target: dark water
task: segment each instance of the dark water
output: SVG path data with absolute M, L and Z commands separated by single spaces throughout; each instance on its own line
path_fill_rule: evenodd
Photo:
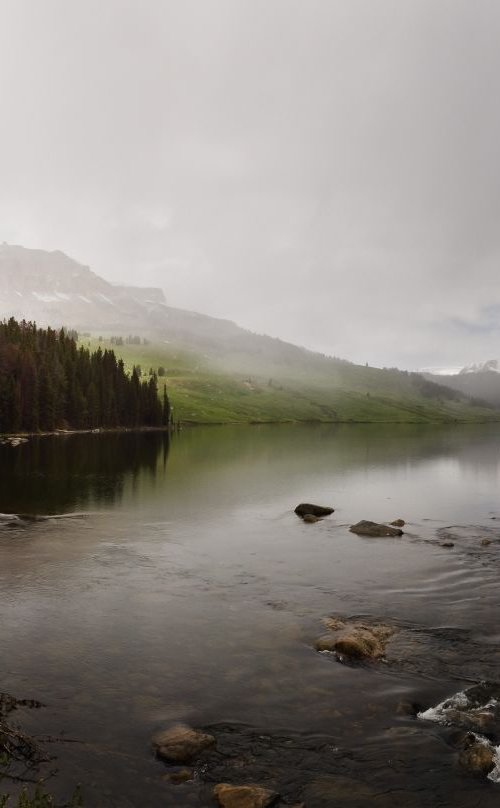
M 403 426 L 199 428 L 175 436 L 170 447 L 164 435 L 94 435 L 38 439 L 18 447 L 0 447 L 0 513 L 56 516 L 46 520 L 0 519 L 0 690 L 44 702 L 42 710 L 17 710 L 16 719 L 28 732 L 78 741 L 50 744 L 58 772 L 47 785 L 60 799 L 82 782 L 85 807 L 212 806 L 210 782 L 256 782 L 272 785 L 289 805 L 304 800 L 307 806 L 496 806 L 500 799 L 500 785 L 461 770 L 452 729 L 402 713 L 400 702 L 413 702 L 425 709 L 481 680 L 499 681 L 500 426 L 409 427 Z M 360 616 L 389 622 L 398 629 L 384 662 L 351 668 L 313 650 L 314 640 L 325 631 L 320 620 L 327 615 Z M 164 780 L 166 767 L 151 754 L 151 735 L 177 720 L 212 729 L 218 740 L 217 752 L 190 783 L 174 786 Z M 348 526 L 361 519 L 390 520 L 399 517 L 409 522 L 401 539 L 367 539 L 349 533 Z M 334 505 L 336 514 L 316 524 L 305 524 L 292 513 L 300 500 Z M 445 539 L 454 541 L 452 549 L 440 546 Z

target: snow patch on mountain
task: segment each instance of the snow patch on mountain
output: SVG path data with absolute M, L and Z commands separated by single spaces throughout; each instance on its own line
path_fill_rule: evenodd
M 477 363 L 472 363 L 464 367 L 460 370 L 460 374 L 464 375 L 472 373 L 480 373 L 489 372 L 500 373 L 500 360 L 496 359 L 491 359 L 486 361 Z

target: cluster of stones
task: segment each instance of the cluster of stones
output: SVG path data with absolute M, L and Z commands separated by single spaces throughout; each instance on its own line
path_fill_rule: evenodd
M 378 523 L 366 520 L 362 520 L 356 524 L 350 527 L 351 532 L 361 535 L 378 537 L 393 536 L 400 536 L 404 534 L 401 529 L 405 523 L 403 519 L 397 519 L 389 525 Z M 310 503 L 301 503 L 295 508 L 295 512 L 305 523 L 314 523 L 327 516 L 331 515 L 335 510 L 331 507 L 321 506 Z
M 328 631 L 315 641 L 316 651 L 334 653 L 340 661 L 348 660 L 354 662 L 375 661 L 384 658 L 387 645 L 396 630 L 392 625 L 329 617 L 322 620 Z M 195 772 L 192 766 L 206 751 L 215 748 L 216 738 L 206 732 L 178 724 L 157 734 L 153 739 L 153 746 L 158 757 L 168 764 L 169 770 L 164 779 L 171 783 L 182 783 L 194 778 Z M 454 723 L 465 728 L 459 743 L 459 762 L 466 769 L 476 774 L 488 775 L 496 766 L 496 750 L 490 742 L 475 731 L 478 727 L 467 726 L 467 718 L 449 709 L 446 713 L 446 723 Z M 221 808 L 267 808 L 276 804 L 281 797 L 278 793 L 262 785 L 253 783 L 241 785 L 228 783 L 218 783 L 213 789 L 213 797 Z M 350 531 L 361 536 L 376 537 L 398 537 L 403 535 L 404 520 L 397 519 L 388 524 L 363 520 L 350 527 Z M 314 523 L 334 512 L 334 508 L 306 503 L 302 503 L 295 508 L 295 512 L 305 523 Z M 488 721 L 492 718 L 490 710 L 474 712 L 474 721 Z M 305 803 L 300 803 L 290 808 L 305 808 Z M 491 542 L 488 538 L 480 543 L 485 546 Z M 453 542 L 445 543 L 440 546 L 453 546 Z M 418 713 L 419 718 L 426 718 L 425 713 Z
M 194 769 L 185 767 L 193 763 L 206 751 L 215 747 L 216 741 L 215 737 L 201 730 L 195 729 L 182 724 L 177 724 L 158 733 L 153 738 L 153 746 L 158 757 L 171 766 L 177 767 L 167 773 L 166 778 L 170 783 L 177 784 L 193 779 L 194 775 Z M 213 795 L 215 799 L 222 808 L 267 808 L 275 803 L 279 798 L 279 794 L 267 788 L 257 784 L 234 785 L 227 783 L 218 783 L 213 790 Z M 292 806 L 290 808 L 305 808 L 304 804 Z
M 493 683 L 482 682 L 456 694 L 435 707 L 418 713 L 418 718 L 454 727 L 457 731 L 453 736 L 454 744 L 458 751 L 458 760 L 460 765 L 469 772 L 475 775 L 488 776 L 496 782 L 500 779 L 500 762 L 496 745 L 500 737 L 500 685 Z

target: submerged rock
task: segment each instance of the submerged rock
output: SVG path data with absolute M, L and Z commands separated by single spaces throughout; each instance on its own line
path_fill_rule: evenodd
M 162 731 L 156 734 L 153 738 L 153 745 L 158 756 L 166 761 L 180 764 L 189 763 L 195 759 L 202 752 L 215 744 L 215 738 L 211 735 L 205 733 L 182 724 L 177 724 L 167 730 Z
M 392 526 L 399 527 L 401 528 L 405 526 L 405 521 L 402 519 L 396 519 L 390 523 Z
M 421 705 L 411 701 L 407 700 L 402 700 L 397 704 L 396 711 L 397 715 L 415 718 L 422 709 Z
M 350 531 L 356 534 L 376 537 L 399 536 L 403 535 L 403 531 L 399 528 L 394 527 L 383 524 L 377 523 L 367 520 L 361 520 L 361 521 L 350 527 Z
M 306 515 L 312 515 L 317 517 L 321 517 L 329 515 L 333 513 L 334 509 L 330 507 L 325 507 L 307 503 L 300 503 L 295 509 L 295 513 L 299 516 L 303 517 Z
M 456 545 L 453 544 L 455 543 L 450 541 L 445 541 L 440 544 L 441 547 L 446 548 L 452 548 Z
M 342 657 L 353 659 L 377 659 L 384 656 L 387 643 L 395 631 L 392 627 L 380 624 L 372 625 L 357 621 L 345 622 L 332 617 L 324 621 L 331 633 L 321 636 L 315 643 L 316 650 L 333 652 Z
M 319 521 L 319 517 L 316 516 L 312 514 L 305 514 L 302 518 L 304 522 L 309 523 L 315 523 Z
M 233 786 L 233 785 L 222 783 L 215 786 L 213 793 L 219 804 L 223 808 L 266 808 L 278 799 L 278 794 L 266 788 L 256 785 Z
M 480 541 L 481 546 L 487 546 L 491 544 L 492 543 L 490 539 L 486 538 L 485 538 Z
M 17 709 L 19 707 L 27 707 L 31 709 L 38 709 L 44 706 L 41 702 L 33 699 L 19 699 L 14 697 L 7 693 L 0 692 L 0 719 L 10 712 Z
M 182 768 L 169 772 L 163 776 L 163 780 L 170 783 L 174 785 L 179 785 L 194 779 L 194 773 L 192 769 Z

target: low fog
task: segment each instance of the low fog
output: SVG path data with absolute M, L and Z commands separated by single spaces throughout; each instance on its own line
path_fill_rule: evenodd
M 0 241 L 66 252 L 110 281 L 163 287 L 169 304 L 235 320 L 239 325 L 358 362 L 411 368 L 461 365 L 498 355 L 500 299 L 500 186 L 499 165 L 500 3 L 491 0 L 137 0 L 2 0 L 0 7 Z

